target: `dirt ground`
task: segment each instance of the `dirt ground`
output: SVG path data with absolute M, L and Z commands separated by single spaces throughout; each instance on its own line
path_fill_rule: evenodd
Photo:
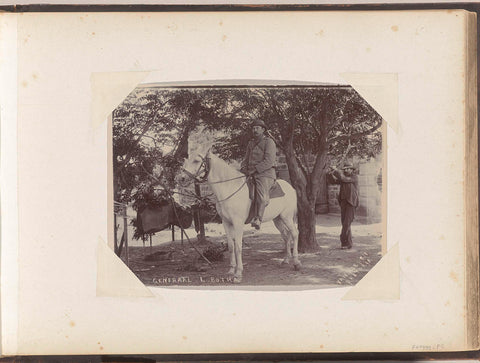
M 320 247 L 319 252 L 299 254 L 302 265 L 301 271 L 294 271 L 293 265 L 281 265 L 284 255 L 284 243 L 280 236 L 272 226 L 266 225 L 258 232 L 246 226 L 244 236 L 243 259 L 244 263 L 243 286 L 277 286 L 281 285 L 326 287 L 354 285 L 381 259 L 381 231 L 378 224 L 368 225 L 355 222 L 352 226 L 354 246 L 349 250 L 341 250 L 338 236 L 340 232 L 339 217 L 334 215 L 326 215 L 317 220 L 317 241 Z M 219 286 L 232 285 L 233 279 L 226 274 L 229 268 L 229 258 L 221 225 L 206 226 L 207 242 L 199 243 L 196 238 L 190 238 L 191 244 L 185 239 L 182 247 L 180 241 L 163 243 L 159 245 L 140 247 L 129 247 L 129 266 L 143 283 L 150 286 Z M 192 244 L 212 261 L 212 266 L 203 260 L 192 246 Z

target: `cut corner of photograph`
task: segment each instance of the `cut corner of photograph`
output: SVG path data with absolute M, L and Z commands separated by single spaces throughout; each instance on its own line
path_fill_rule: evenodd
M 317 289 L 354 286 L 372 269 L 386 252 L 385 203 L 385 121 L 351 85 L 327 83 L 225 84 L 171 84 L 153 83 L 139 84 L 111 113 L 110 174 L 110 247 L 145 286 L 166 288 L 282 290 Z

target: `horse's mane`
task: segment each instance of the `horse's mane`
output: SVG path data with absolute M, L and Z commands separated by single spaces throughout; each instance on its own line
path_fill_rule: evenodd
M 216 155 L 209 153 L 211 163 L 210 168 L 215 170 L 216 177 L 222 180 L 233 178 L 243 174 L 238 170 Z

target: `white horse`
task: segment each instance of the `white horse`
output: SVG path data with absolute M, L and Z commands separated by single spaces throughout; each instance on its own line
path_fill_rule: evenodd
M 245 175 L 209 151 L 203 156 L 199 154 L 186 160 L 183 167 L 183 173 L 179 175 L 180 182 L 184 182 L 189 178 L 198 180 L 202 172 L 206 181 L 210 186 L 217 199 L 216 208 L 221 218 L 226 234 L 230 258 L 230 265 L 229 274 L 233 274 L 235 283 L 241 282 L 243 273 L 242 252 L 242 242 L 244 225 L 249 213 L 251 202 Z M 271 199 L 265 210 L 263 221 L 273 220 L 276 227 L 280 232 L 285 244 L 286 255 L 282 263 L 288 264 L 293 255 L 294 270 L 298 270 L 301 265 L 298 256 L 298 233 L 294 219 L 297 212 L 297 199 L 296 192 L 287 181 L 277 180 L 285 194 L 285 196 Z

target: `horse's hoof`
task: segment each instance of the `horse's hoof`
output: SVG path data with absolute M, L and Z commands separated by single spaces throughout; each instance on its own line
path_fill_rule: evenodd
M 227 275 L 234 275 L 235 271 L 234 267 L 233 269 L 232 267 L 227 273 Z
M 290 263 L 288 259 L 283 259 L 281 263 L 281 265 L 289 265 Z
M 295 265 L 294 263 L 294 270 L 296 271 L 300 271 L 301 269 L 301 265 L 300 263 L 296 263 Z
M 233 282 L 234 283 L 236 284 L 241 283 L 242 279 L 242 277 L 234 277 Z

